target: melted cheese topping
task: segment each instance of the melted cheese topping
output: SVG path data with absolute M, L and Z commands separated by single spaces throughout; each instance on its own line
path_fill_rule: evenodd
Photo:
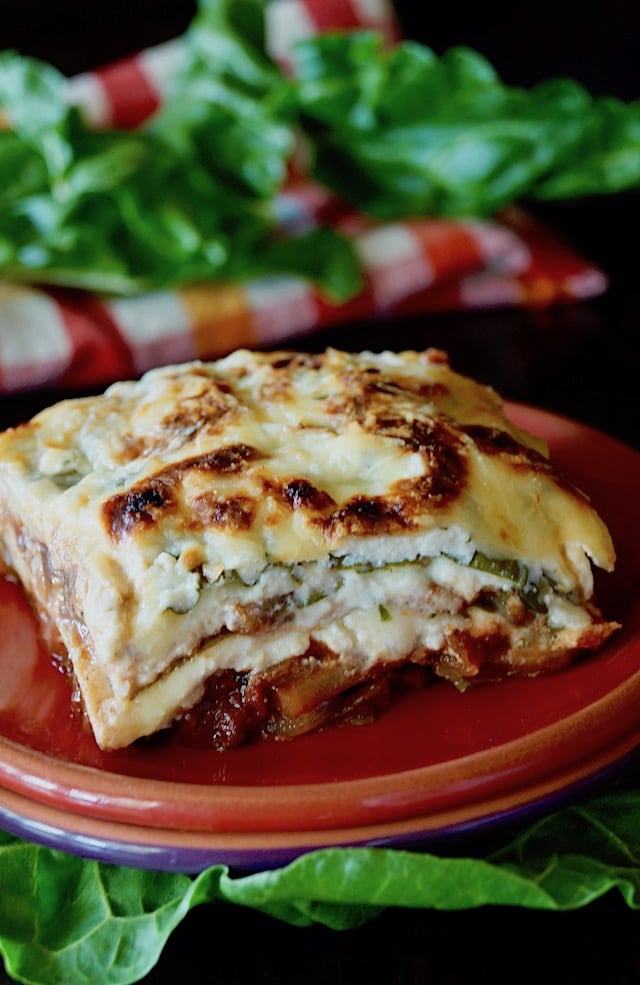
M 575 607 L 592 596 L 591 562 L 610 570 L 614 564 L 610 535 L 584 495 L 555 473 L 541 441 L 517 428 L 506 418 L 496 392 L 452 371 L 441 351 L 349 354 L 333 350 L 317 355 L 238 351 L 217 362 L 184 364 L 151 371 L 138 381 L 115 384 L 101 396 L 62 402 L 0 437 L 0 492 L 6 524 L 20 528 L 14 536 L 4 533 L 10 560 L 28 586 L 37 549 L 21 562 L 20 530 L 26 530 L 31 543 L 45 545 L 48 569 L 64 580 L 65 604 L 81 627 L 83 657 L 73 661 L 80 681 L 91 678 L 90 716 L 105 719 L 104 733 L 118 728 L 119 701 L 144 703 L 139 695 L 153 685 L 156 696 L 139 718 L 158 727 L 195 688 L 233 651 L 233 666 L 256 663 L 255 633 L 271 631 L 272 660 L 291 655 L 291 640 L 283 647 L 275 641 L 295 632 L 308 639 L 308 620 L 344 637 L 351 610 L 374 612 L 398 593 L 398 577 L 375 594 L 375 576 L 351 585 L 346 569 L 362 563 L 374 568 L 418 560 L 420 592 L 425 588 L 425 559 L 440 559 L 428 578 L 446 589 L 452 577 L 461 598 L 473 554 L 524 563 L 533 583 L 544 574 L 564 601 L 553 608 L 555 621 L 576 619 Z M 284 606 L 296 605 L 295 628 L 273 632 L 276 599 Z M 302 581 L 307 593 L 334 597 L 332 605 L 307 605 L 299 590 Z M 198 651 L 200 671 L 176 665 Z M 455 562 L 453 576 L 443 555 Z M 215 649 L 215 659 L 201 655 Z

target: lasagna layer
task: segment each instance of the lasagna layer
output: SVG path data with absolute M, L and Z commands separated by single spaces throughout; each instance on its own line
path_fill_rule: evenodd
M 68 653 L 89 722 L 101 747 L 117 748 L 181 720 L 209 730 L 212 743 L 222 747 L 263 732 L 292 736 L 337 718 L 358 719 L 387 700 L 390 680 L 405 678 L 412 666 L 458 685 L 556 669 L 583 652 L 599 648 L 617 625 L 602 618 L 593 599 L 592 563 L 611 571 L 615 557 L 608 531 L 584 495 L 554 471 L 542 442 L 510 423 L 495 392 L 452 371 L 443 353 L 252 353 L 242 350 L 214 363 L 192 363 L 151 371 L 139 381 L 117 384 L 101 396 L 63 402 L 0 437 L 0 517 L 6 559 L 23 583 L 45 623 L 54 627 Z

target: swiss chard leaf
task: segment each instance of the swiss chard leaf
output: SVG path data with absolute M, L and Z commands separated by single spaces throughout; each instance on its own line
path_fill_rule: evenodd
M 438 856 L 434 854 L 379 848 L 327 849 L 306 854 L 283 868 L 239 876 L 218 864 L 197 877 L 112 866 L 0 835 L 0 947 L 9 973 L 20 981 L 41 985 L 65 982 L 122 985 L 140 980 L 157 961 L 170 934 L 193 907 L 216 901 L 250 907 L 298 927 L 318 923 L 337 930 L 352 928 L 375 917 L 385 907 L 399 907 L 462 910 L 489 904 L 561 911 L 579 908 L 616 889 L 631 908 L 640 908 L 640 790 L 622 788 L 553 813 L 521 829 L 507 844 L 482 858 Z
M 50 66 L 32 59 L 18 57 L 9 51 L 0 53 L 0 104 L 14 129 L 19 127 L 21 137 L 35 150 L 41 153 L 42 160 L 48 167 L 52 180 L 64 173 L 69 161 L 70 150 L 68 129 L 69 125 L 69 114 L 65 99 L 66 82 L 62 75 Z
M 294 148 L 294 135 L 287 117 L 286 106 L 290 98 L 290 87 L 279 70 L 266 54 L 264 34 L 264 0 L 206 0 L 183 38 L 181 58 L 170 84 L 165 105 L 148 126 L 176 149 L 186 161 L 196 156 L 206 176 L 212 176 L 219 185 L 233 189 L 237 195 L 266 201 L 276 194 L 286 178 L 288 161 Z
M 168 936 L 188 910 L 194 885 L 188 877 L 102 865 L 5 837 L 0 852 L 4 886 L 0 901 L 0 944 L 8 972 L 19 981 L 37 983 L 136 982 L 153 966 Z
M 0 61 L 0 105 L 8 108 L 12 130 L 0 132 L 0 177 L 7 176 L 0 193 L 0 266 L 5 277 L 55 283 L 98 291 L 125 294 L 213 279 L 243 279 L 270 274 L 298 276 L 318 283 L 335 302 L 353 295 L 360 285 L 360 268 L 351 244 L 331 230 L 312 230 L 295 237 L 282 234 L 271 203 L 285 176 L 295 137 L 282 111 L 281 76 L 271 62 L 245 39 L 235 34 L 232 20 L 248 10 L 255 23 L 261 4 L 210 3 L 185 38 L 182 68 L 175 75 L 168 104 L 149 124 L 131 133 L 114 130 L 91 131 L 75 108 L 66 105 L 65 80 L 49 66 L 6 52 Z
M 617 191 L 640 184 L 640 103 L 625 104 L 614 99 L 595 100 L 582 86 L 568 79 L 546 81 L 529 90 L 504 85 L 486 58 L 467 48 L 453 48 L 438 58 L 430 48 L 410 42 L 385 50 L 379 37 L 369 32 L 346 35 L 324 35 L 298 44 L 295 49 L 295 70 L 300 122 L 313 148 L 313 170 L 320 180 L 367 213 L 383 219 L 419 214 L 486 215 L 523 196 L 553 198 Z
M 332 230 L 295 232 L 279 226 L 275 200 L 284 183 L 298 137 L 309 150 L 313 175 L 346 202 L 381 220 L 417 215 L 490 215 L 506 204 L 525 197 L 557 198 L 610 193 L 640 185 L 640 104 L 592 98 L 586 90 L 571 80 L 551 80 L 529 90 L 505 86 L 485 57 L 461 47 L 437 57 L 428 47 L 408 41 L 386 50 L 375 33 L 323 34 L 295 46 L 293 78 L 286 78 L 265 51 L 266 0 L 201 0 L 196 17 L 182 38 L 180 63 L 168 83 L 165 106 L 134 133 L 109 130 L 92 133 L 76 109 L 68 105 L 66 80 L 50 66 L 9 52 L 0 55 L 0 108 L 8 117 L 13 131 L 0 130 L 0 271 L 5 278 L 58 283 L 102 292 L 135 293 L 197 281 L 288 274 L 314 281 L 338 304 L 359 291 L 363 274 L 351 242 Z

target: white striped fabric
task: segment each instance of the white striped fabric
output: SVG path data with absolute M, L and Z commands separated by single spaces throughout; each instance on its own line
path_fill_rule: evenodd
M 42 292 L 11 285 L 0 283 L 0 380 L 3 390 L 10 392 L 44 384 L 64 371 L 70 363 L 73 351 L 59 308 L 54 300 Z

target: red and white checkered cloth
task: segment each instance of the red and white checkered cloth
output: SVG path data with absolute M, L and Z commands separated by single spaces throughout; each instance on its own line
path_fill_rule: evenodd
M 128 298 L 106 298 L 82 292 L 0 283 L 0 394 L 45 387 L 86 388 L 137 375 L 156 365 L 195 358 L 213 358 L 239 346 L 295 345 L 295 337 L 333 325 L 377 316 L 502 306 L 544 307 L 600 294 L 608 285 L 603 273 L 518 209 L 508 209 L 493 221 L 464 221 L 427 218 L 376 224 L 345 208 L 325 190 L 303 176 L 291 179 L 278 198 L 278 215 L 285 226 L 300 228 L 316 224 L 331 225 L 352 237 L 365 271 L 365 287 L 359 296 L 344 304 L 332 304 L 307 282 L 293 277 L 268 277 L 237 283 L 200 284 Z M 180 38 L 69 81 L 69 98 L 94 126 L 134 127 L 150 116 L 163 102 L 167 81 L 179 55 Z M 388 0 L 272 0 L 268 7 L 267 35 L 271 54 L 285 69 L 292 42 L 330 28 L 351 29 L 363 27 L 380 31 L 390 45 L 401 36 Z

